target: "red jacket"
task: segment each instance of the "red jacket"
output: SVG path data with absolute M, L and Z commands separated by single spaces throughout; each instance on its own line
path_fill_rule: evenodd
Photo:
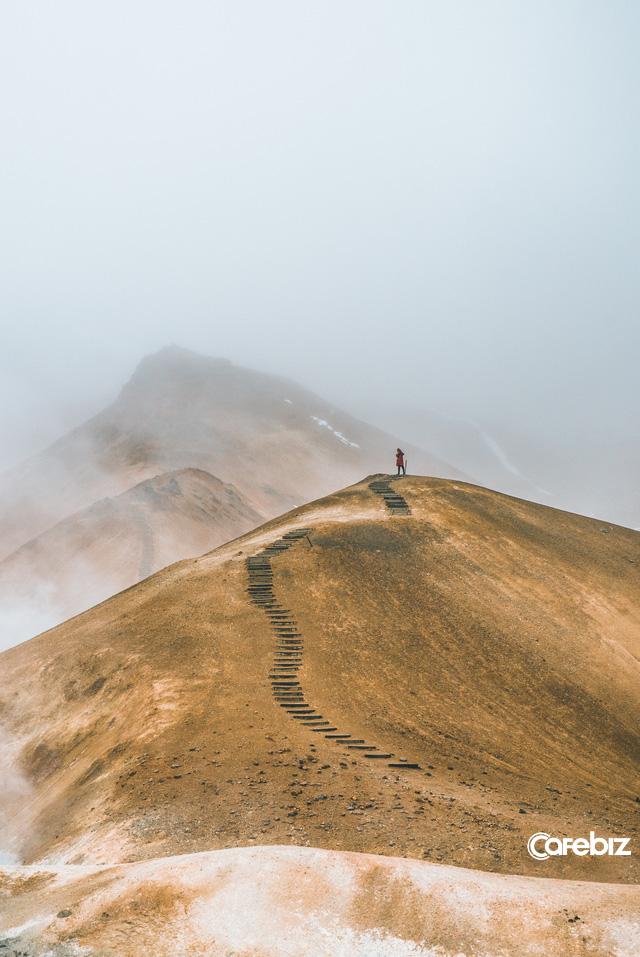
M 396 466 L 402 466 L 404 463 L 404 454 L 402 451 L 398 451 L 396 455 Z

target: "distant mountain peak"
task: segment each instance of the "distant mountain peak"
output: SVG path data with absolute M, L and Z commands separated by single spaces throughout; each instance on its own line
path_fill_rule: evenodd
M 144 397 L 153 399 L 161 394 L 192 393 L 194 389 L 199 390 L 214 382 L 221 376 L 228 378 L 230 374 L 241 375 L 246 371 L 225 358 L 206 356 L 180 346 L 172 344 L 144 357 L 138 364 L 128 382 L 123 386 L 119 398 L 120 403 Z
M 220 357 L 205 356 L 197 352 L 175 344 L 170 344 L 144 357 L 138 364 L 130 381 L 134 380 L 141 375 L 145 375 L 150 371 L 181 371 L 196 372 L 217 367 L 227 369 L 231 368 L 233 364 L 230 360 Z

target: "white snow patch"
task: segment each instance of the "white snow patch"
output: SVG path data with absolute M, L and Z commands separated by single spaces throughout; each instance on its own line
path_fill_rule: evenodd
M 285 397 L 284 402 L 291 405 L 293 404 L 291 400 Z
M 487 433 L 480 428 L 480 434 L 482 438 L 503 466 L 510 472 L 518 477 L 522 477 L 521 472 L 509 460 L 506 454 L 496 441 Z
M 351 445 L 351 447 L 360 448 L 360 446 L 356 443 L 352 442 L 340 432 L 333 429 L 331 425 L 325 420 L 312 415 L 311 417 L 319 426 L 328 428 L 343 444 Z

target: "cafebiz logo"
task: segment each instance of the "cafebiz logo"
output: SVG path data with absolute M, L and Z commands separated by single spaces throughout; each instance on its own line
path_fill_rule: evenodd
M 567 856 L 570 852 L 579 856 L 600 856 L 604 855 L 617 856 L 631 856 L 631 851 L 626 849 L 630 838 L 604 838 L 596 837 L 593 831 L 588 838 L 559 838 L 553 837 L 543 832 L 539 832 L 530 837 L 527 845 L 530 856 L 537 860 L 544 860 L 554 856 Z

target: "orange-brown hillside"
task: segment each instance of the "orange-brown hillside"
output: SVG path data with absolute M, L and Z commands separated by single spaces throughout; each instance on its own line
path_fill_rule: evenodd
M 108 863 L 245 845 L 292 844 L 410 857 L 507 873 L 626 882 L 638 881 L 638 857 L 557 857 L 541 863 L 528 858 L 526 842 L 530 834 L 627 836 L 637 845 L 640 729 L 640 537 L 637 533 L 452 481 L 414 477 L 391 482 L 391 505 L 399 492 L 409 506 L 392 511 L 371 484 L 386 477 L 375 477 L 290 513 L 203 557 L 176 565 L 1 657 L 0 713 L 10 738 L 5 751 L 24 780 L 5 799 L 4 847 L 28 862 Z

